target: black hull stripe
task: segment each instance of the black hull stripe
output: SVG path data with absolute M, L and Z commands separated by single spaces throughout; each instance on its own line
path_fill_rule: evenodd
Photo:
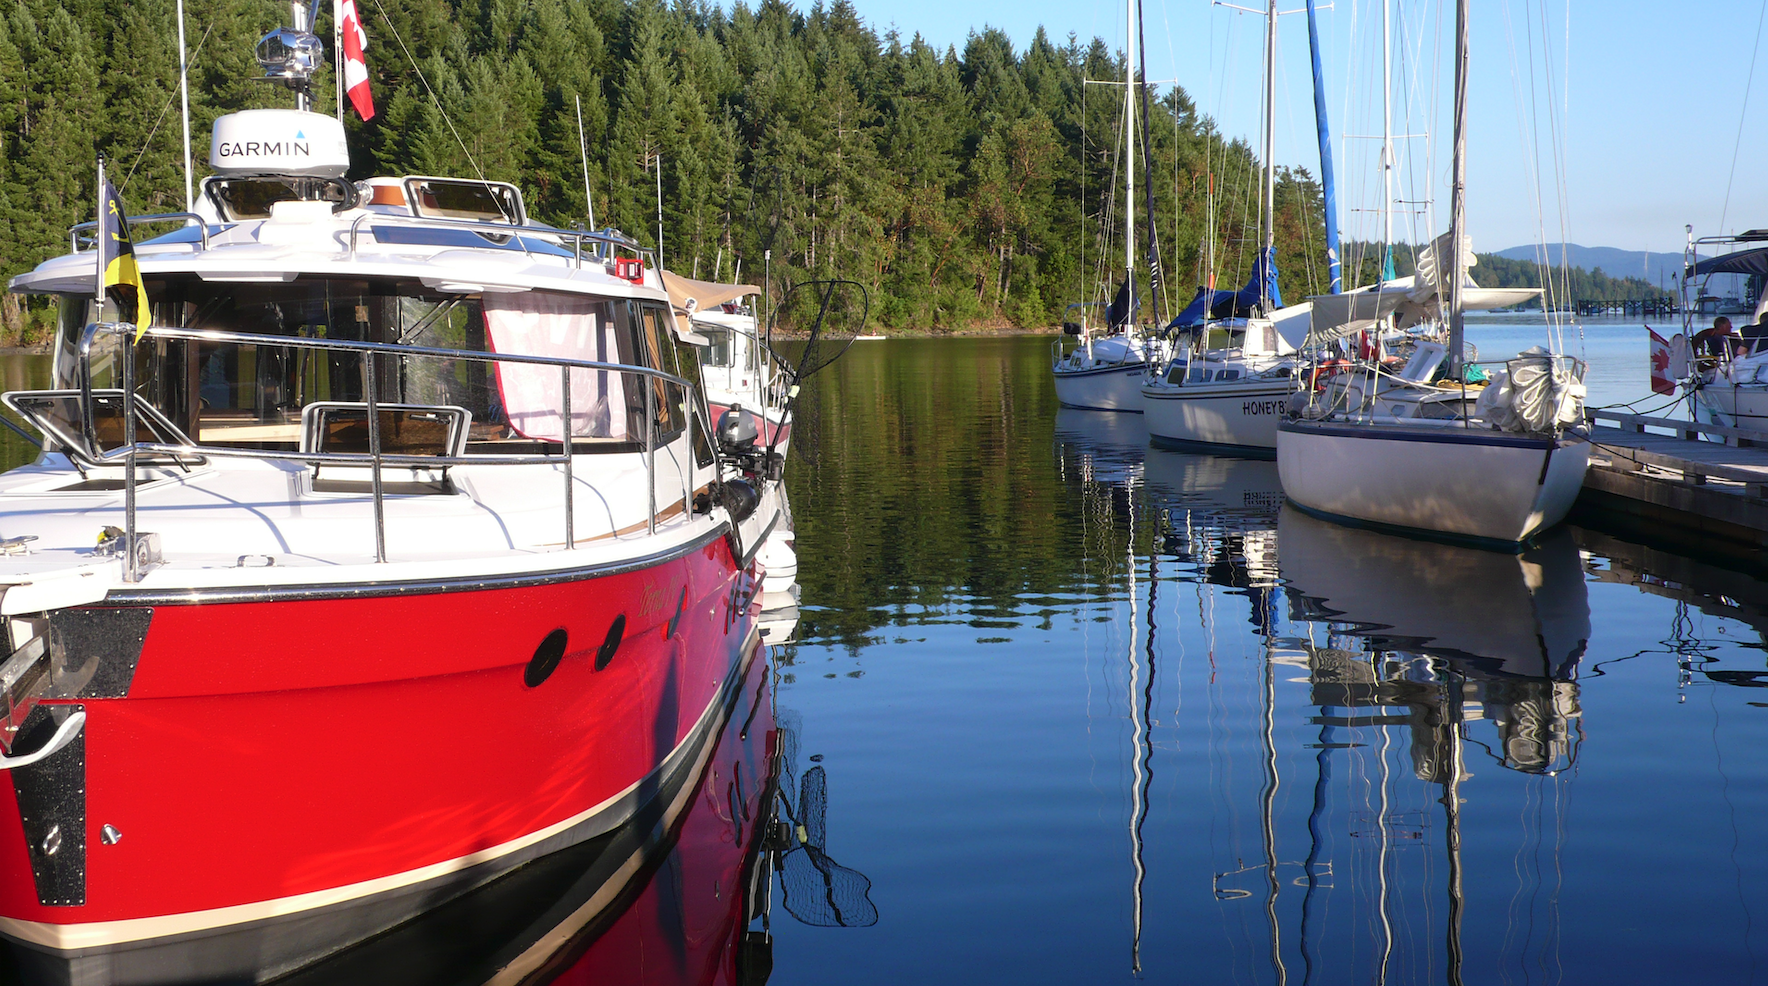
M 1585 436 L 1572 431 L 1558 439 L 1517 435 L 1489 430 L 1444 428 L 1440 430 L 1405 430 L 1385 426 L 1365 427 L 1285 421 L 1278 426 L 1280 432 L 1295 434 L 1433 444 L 1456 444 L 1523 448 L 1541 450 L 1586 440 Z
M 1171 438 L 1150 433 L 1150 442 L 1158 447 L 1180 451 L 1222 455 L 1246 458 L 1272 460 L 1276 455 L 1276 450 L 1272 447 L 1239 445 L 1235 444 L 1205 442 Z
M 1237 393 L 1215 394 L 1200 392 L 1186 393 L 1182 391 L 1171 393 L 1153 393 L 1143 390 L 1144 399 L 1169 401 L 1188 400 L 1222 400 L 1267 399 L 1278 396 L 1285 396 L 1292 391 L 1286 387 L 1280 390 L 1273 389 L 1269 391 L 1246 391 Z
M 1071 379 L 1090 376 L 1101 376 L 1115 373 L 1144 372 L 1147 365 L 1145 361 L 1100 368 L 1092 368 L 1076 371 L 1056 370 L 1052 371 L 1056 379 Z

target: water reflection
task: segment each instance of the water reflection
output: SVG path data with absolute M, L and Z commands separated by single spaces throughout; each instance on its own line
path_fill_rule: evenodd
M 1413 754 L 1420 780 L 1440 777 L 1444 755 L 1439 729 L 1426 723 L 1488 720 L 1498 731 L 1492 749 L 1503 766 L 1537 773 L 1563 769 L 1575 753 L 1569 722 L 1579 715 L 1576 675 L 1591 634 L 1590 613 L 1580 556 L 1570 533 L 1561 528 L 1517 555 L 1422 541 L 1323 522 L 1286 505 L 1279 526 L 1280 561 L 1295 619 L 1327 626 L 1327 645 L 1307 644 L 1314 704 L 1324 707 L 1404 707 L 1414 732 Z M 1433 695 L 1447 678 L 1460 684 L 1455 718 L 1448 718 Z

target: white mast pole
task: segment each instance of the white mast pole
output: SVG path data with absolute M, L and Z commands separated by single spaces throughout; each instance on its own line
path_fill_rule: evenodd
M 1126 45 L 1125 134 L 1124 154 L 1125 166 L 1125 234 L 1126 280 L 1130 285 L 1129 299 L 1133 308 L 1136 289 L 1133 284 L 1135 227 L 1134 188 L 1135 125 L 1134 102 L 1136 71 L 1136 0 L 1126 0 Z
M 194 201 L 192 160 L 190 140 L 190 116 L 188 96 L 188 69 L 183 0 L 177 0 L 176 11 L 179 53 L 179 70 L 182 111 L 185 197 L 185 212 L 194 212 Z
M 344 103 L 345 89 L 344 81 L 345 73 L 345 63 L 343 45 L 342 20 L 337 14 L 336 4 L 334 0 L 333 13 L 334 84 L 336 103 L 336 115 L 339 122 L 343 124 L 345 117 Z
M 1382 158 L 1383 188 L 1383 240 L 1384 248 L 1382 277 L 1387 277 L 1386 270 L 1393 243 L 1392 222 L 1394 152 L 1392 131 L 1391 52 L 1391 30 L 1389 24 L 1390 0 L 1382 0 L 1383 131 Z
M 1268 1 L 1265 71 L 1265 126 L 1263 154 L 1265 159 L 1265 177 L 1261 220 L 1264 225 L 1264 245 L 1266 258 L 1272 258 L 1274 247 L 1274 74 L 1276 51 L 1277 21 L 1279 14 L 1275 0 Z M 1266 277 L 1260 280 L 1261 307 L 1268 311 L 1271 303 L 1266 289 L 1269 279 L 1268 266 Z
M 1451 236 L 1450 267 L 1448 273 L 1450 324 L 1448 360 L 1451 372 L 1458 377 L 1461 373 L 1464 343 L 1463 279 L 1466 267 L 1465 246 L 1466 122 L 1468 74 L 1468 0 L 1457 0 L 1453 126 L 1453 169 L 1450 232 Z

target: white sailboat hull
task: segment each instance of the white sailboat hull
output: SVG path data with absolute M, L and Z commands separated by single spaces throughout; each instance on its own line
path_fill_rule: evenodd
M 1057 368 L 1054 373 L 1056 395 L 1059 403 L 1064 407 L 1137 413 L 1142 411 L 1141 385 L 1147 364 L 1137 361 L 1076 369 Z
M 1277 430 L 1292 386 L 1288 380 L 1237 383 L 1196 383 L 1179 386 L 1160 381 L 1147 383 L 1140 388 L 1146 425 L 1151 440 L 1158 445 L 1210 452 L 1223 452 L 1270 457 L 1277 445 Z
M 1720 380 L 1708 384 L 1695 391 L 1697 408 L 1705 414 L 1697 415 L 1713 423 L 1759 431 L 1768 431 L 1768 386 L 1755 383 L 1733 385 Z
M 1571 432 L 1556 439 L 1465 427 L 1460 423 L 1357 424 L 1287 421 L 1279 427 L 1277 450 L 1279 473 L 1288 498 L 1304 509 L 1336 519 L 1512 546 L 1563 520 L 1580 492 L 1588 463 L 1589 445 L 1585 437 Z

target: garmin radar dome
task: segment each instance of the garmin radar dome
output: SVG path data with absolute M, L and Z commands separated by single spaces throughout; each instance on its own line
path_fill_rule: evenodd
M 279 175 L 322 178 L 342 178 L 349 167 L 349 154 L 343 126 L 337 119 L 308 111 L 285 109 L 247 110 L 220 117 L 214 125 L 209 162 L 217 174 L 233 176 L 254 175 Z

